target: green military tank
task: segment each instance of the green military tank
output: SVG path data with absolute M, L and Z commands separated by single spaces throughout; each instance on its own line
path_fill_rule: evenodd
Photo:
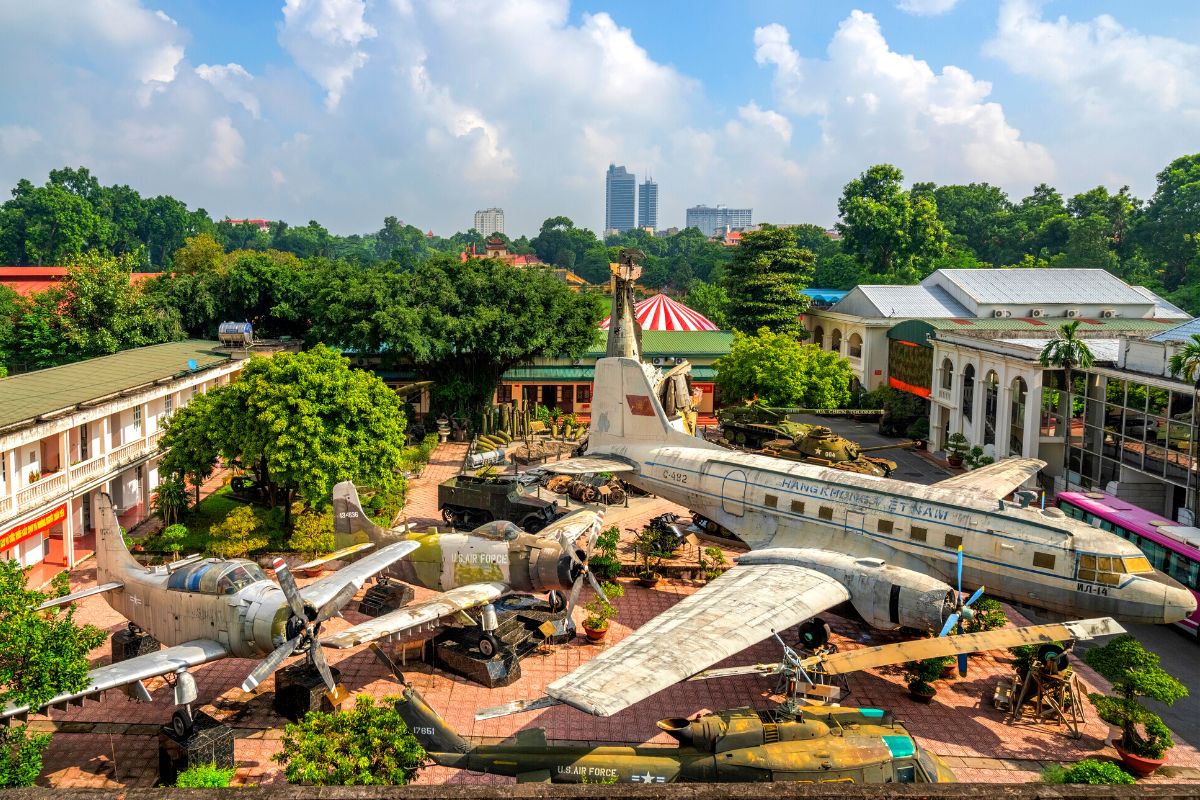
M 893 444 L 864 447 L 835 433 L 829 427 L 791 423 L 787 423 L 780 428 L 789 435 L 766 442 L 760 450 L 763 454 L 810 463 L 856 473 L 887 477 L 897 469 L 897 462 L 866 453 L 893 448 L 908 448 L 916 445 L 915 440 Z

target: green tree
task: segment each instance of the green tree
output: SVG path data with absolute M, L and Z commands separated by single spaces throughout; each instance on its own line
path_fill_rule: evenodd
M 735 330 L 752 331 L 765 327 L 774 332 L 795 336 L 804 334 L 799 318 L 808 306 L 809 298 L 800 291 L 811 281 L 814 260 L 811 253 L 796 246 L 795 236 L 788 230 L 765 226 L 760 230 L 744 234 L 726 271 L 724 285 L 729 297 L 726 315 L 729 323 Z
M 719 284 L 712 284 L 701 281 L 695 281 L 683 301 L 685 305 L 704 315 L 719 328 L 727 331 L 729 326 L 727 315 L 729 296 L 724 287 Z
M 1063 370 L 1065 387 L 1065 404 L 1062 408 L 1064 418 L 1062 422 L 1064 429 L 1064 483 L 1069 489 L 1070 473 L 1070 451 L 1073 408 L 1070 394 L 1073 386 L 1073 370 L 1077 367 L 1090 368 L 1095 360 L 1088 344 L 1076 335 L 1080 322 L 1076 320 L 1060 325 L 1056 338 L 1047 342 L 1040 353 L 1040 362 L 1045 367 L 1053 366 Z
M 1157 188 L 1146 208 L 1144 222 L 1139 228 L 1138 236 L 1143 248 L 1152 261 L 1162 265 L 1164 272 L 1163 283 L 1169 292 L 1181 286 L 1189 266 L 1197 261 L 1197 237 L 1200 233 L 1200 216 L 1195 212 L 1200 206 L 1200 154 L 1178 157 L 1157 175 Z
M 869 273 L 877 275 L 895 275 L 906 279 L 919 277 L 918 265 L 941 254 L 945 247 L 946 231 L 938 219 L 936 201 L 932 193 L 922 192 L 915 195 L 902 189 L 903 173 L 891 164 L 874 165 L 845 186 L 838 204 L 840 219 L 836 226 L 842 237 L 842 245 L 845 251 L 854 255 Z
M 841 408 L 851 399 L 849 386 L 852 373 L 848 362 L 835 353 L 827 352 L 816 346 L 801 344 L 788 334 L 774 333 L 763 326 L 754 337 L 736 331 L 730 353 L 715 362 L 716 382 L 726 400 L 742 400 L 756 397 L 768 406 L 819 408 Z
M 1189 451 L 1194 465 L 1200 452 L 1198 451 L 1197 434 L 1200 429 L 1200 360 L 1200 334 L 1192 334 L 1191 340 L 1187 342 L 1169 358 L 1169 368 L 1172 376 L 1179 377 L 1193 384 L 1193 404 L 1191 413 L 1191 434 L 1189 438 Z M 1194 519 L 1200 519 L 1200 493 L 1196 493 L 1193 509 Z
M 36 608 L 52 596 L 27 586 L 28 569 L 11 560 L 0 561 L 0 706 L 9 705 L 39 708 L 55 696 L 82 690 L 88 685 L 89 652 L 104 642 L 107 633 L 91 625 L 78 625 L 74 605 L 39 612 Z M 24 725 L 0 728 L 0 788 L 31 786 L 41 770 L 41 757 L 50 740 L 50 734 L 34 734 Z M 60 596 L 69 591 L 65 572 L 54 581 L 53 596 Z
M 413 736 L 389 700 L 379 707 L 369 695 L 358 695 L 353 709 L 334 713 L 310 712 L 297 724 L 289 724 L 285 727 L 281 751 L 271 758 L 284 766 L 288 782 L 322 786 L 381 785 L 404 785 L 413 777 L 424 761 L 425 751 Z
M 300 504 L 294 504 L 292 512 L 294 521 L 292 534 L 288 542 L 289 548 L 309 558 L 332 552 L 335 546 L 335 538 L 332 514 L 329 510 L 321 511 L 303 508 Z
M 195 491 L 196 503 L 200 502 L 200 488 L 211 475 L 221 454 L 219 432 L 211 427 L 222 422 L 215 414 L 213 391 L 194 396 L 190 403 L 178 409 L 172 414 L 160 443 L 160 449 L 165 452 L 160 464 L 160 472 L 173 481 L 190 483 Z
M 187 489 L 183 479 L 176 477 L 168 477 L 160 482 L 152 494 L 152 503 L 154 512 L 160 516 L 166 526 L 171 526 L 180 519 L 181 515 L 187 510 L 188 503 L 187 496 Z
M 205 233 L 185 239 L 184 245 L 176 251 L 173 257 L 173 265 L 176 272 L 192 274 L 220 272 L 224 270 L 225 250 L 217 240 L 209 234 Z
M 254 551 L 261 550 L 268 546 L 269 539 L 263 528 L 262 520 L 252 506 L 242 505 L 235 508 L 221 521 L 210 526 L 210 548 L 215 555 L 222 558 L 244 558 Z
M 1139 698 L 1144 697 L 1169 705 L 1189 695 L 1186 687 L 1162 668 L 1158 654 L 1147 651 L 1132 635 L 1126 634 L 1112 639 L 1102 647 L 1090 649 L 1085 656 L 1085 662 L 1112 683 L 1113 697 L 1093 693 L 1088 696 L 1105 722 L 1122 727 L 1121 747 L 1128 752 L 1151 759 L 1161 758 L 1173 744 L 1169 730 L 1158 716 L 1141 705 Z
M 163 549 L 171 553 L 177 558 L 182 549 L 189 534 L 187 527 L 181 524 L 171 524 L 164 528 L 159 537 Z
M 96 211 L 87 200 L 58 186 L 49 185 L 32 191 L 25 205 L 25 247 L 27 260 L 38 265 L 58 265 L 81 255 L 96 231 L 100 221 Z
M 1003 190 L 986 183 L 972 183 L 965 185 L 948 185 L 937 187 L 933 192 L 939 220 L 944 224 L 951 244 L 971 251 L 978 260 L 994 265 L 1004 263 L 1006 241 L 1014 207 Z

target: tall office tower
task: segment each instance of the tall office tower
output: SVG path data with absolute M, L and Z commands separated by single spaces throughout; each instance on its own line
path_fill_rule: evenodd
M 481 234 L 486 237 L 494 233 L 505 233 L 504 213 L 503 209 L 493 207 L 491 208 L 476 211 L 474 215 L 474 228 Z
M 635 205 L 636 179 L 634 174 L 627 171 L 624 166 L 617 166 L 610 164 L 606 174 L 606 201 L 605 234 L 613 230 L 622 233 L 635 227 Z
M 642 228 L 649 228 L 657 231 L 658 223 L 658 184 L 648 177 L 639 187 L 638 202 L 638 218 L 637 227 Z
M 686 227 L 696 227 L 707 236 L 712 236 L 717 228 L 724 226 L 730 229 L 737 228 L 746 228 L 752 226 L 752 209 L 736 209 L 718 205 L 714 208 L 704 205 L 700 205 L 686 209 Z

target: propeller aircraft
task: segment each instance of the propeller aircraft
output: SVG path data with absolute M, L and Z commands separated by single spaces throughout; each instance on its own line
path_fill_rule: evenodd
M 191 557 L 166 565 L 144 568 L 126 549 L 109 495 L 101 494 L 98 501 L 98 527 L 96 547 L 97 586 L 48 601 L 41 608 L 60 606 L 98 593 L 136 629 L 144 630 L 164 645 L 164 649 L 93 669 L 84 690 L 54 697 L 43 708 L 61 708 L 99 698 L 106 690 L 125 687 L 137 701 L 152 701 L 143 680 L 163 675 L 175 676 L 172 728 L 179 737 L 187 737 L 193 726 L 191 706 L 199 697 L 191 668 L 227 657 L 262 658 L 241 687 L 248 692 L 272 675 L 287 658 L 301 651 L 320 674 L 330 694 L 337 698 L 345 691 L 336 685 L 318 642 L 322 623 L 337 615 L 369 578 L 418 549 L 416 542 L 399 542 L 376 549 L 350 565 L 300 589 L 283 560 L 274 562 L 278 584 L 268 579 L 260 567 L 251 560 Z M 0 709 L 0 721 L 23 716 L 39 709 L 11 706 Z M 328 561 L 347 555 L 343 550 L 319 560 Z
M 410 557 L 389 566 L 383 577 L 438 591 L 437 596 L 407 605 L 322 639 L 323 646 L 346 649 L 381 639 L 396 640 L 416 637 L 449 625 L 480 625 L 481 635 L 478 646 L 483 657 L 491 657 L 501 645 L 493 633 L 497 625 L 494 602 L 514 594 L 548 594 L 552 611 L 564 611 L 568 621 L 585 582 L 603 594 L 587 563 L 602 525 L 603 513 L 584 509 L 555 520 L 535 534 L 526 533 L 509 521 L 492 521 L 470 532 L 417 532 L 382 528 L 371 521 L 362 508 L 354 483 L 347 481 L 335 485 L 333 493 L 335 532 L 339 545 L 354 546 L 366 543 L 387 546 L 399 541 L 415 549 Z M 466 613 L 478 608 L 478 622 Z

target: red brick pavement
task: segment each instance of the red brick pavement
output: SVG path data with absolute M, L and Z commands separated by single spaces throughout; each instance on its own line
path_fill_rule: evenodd
M 1084 738 L 1072 741 L 1060 727 L 1028 723 L 1010 724 L 990 704 L 996 681 L 1011 672 L 1004 652 L 972 657 L 968 678 L 943 683 L 932 704 L 924 707 L 908 699 L 899 670 L 888 668 L 850 675 L 848 704 L 889 708 L 928 749 L 947 758 L 961 780 L 1000 782 L 1034 780 L 1043 762 L 1069 761 L 1098 753 L 1115 756 L 1103 743 L 1108 730 L 1087 703 Z M 408 665 L 405 675 L 458 732 L 475 739 L 507 737 L 519 730 L 542 726 L 550 739 L 667 744 L 670 740 L 654 726 L 657 719 L 745 705 L 762 707 L 771 704 L 771 682 L 754 676 L 677 685 L 611 718 L 594 718 L 566 707 L 478 722 L 473 717 L 476 708 L 542 695 L 545 685 L 594 656 L 600 648 L 579 641 L 546 649 L 522 662 L 522 678 L 511 686 L 491 691 L 417 663 Z M 156 702 L 142 706 L 113 691 L 101 701 L 35 722 L 35 727 L 60 729 L 46 755 L 42 784 L 67 787 L 145 786 L 154 781 L 157 762 L 156 726 L 167 723 L 171 713 L 170 690 L 161 679 L 148 683 Z M 278 750 L 283 720 L 272 711 L 273 680 L 266 681 L 255 694 L 243 693 L 238 686 L 255 664 L 253 660 L 228 659 L 195 669 L 202 710 L 229 723 L 236 731 L 237 782 L 260 784 L 282 781 L 280 767 L 270 759 Z M 690 582 L 664 582 L 651 591 L 624 580 L 626 590 L 608 636 L 611 645 L 698 587 Z M 396 694 L 400 688 L 365 648 L 327 652 L 327 659 L 341 669 L 344 682 L 353 691 L 382 698 Z M 434 522 L 436 483 L 457 470 L 463 446 L 440 447 L 425 474 L 411 483 L 408 519 Z M 897 639 L 854 622 L 827 615 L 840 648 L 868 646 Z M 125 624 L 98 596 L 82 601 L 78 618 L 114 632 Z M 608 520 L 633 527 L 670 506 L 652 498 L 634 502 L 632 509 L 611 509 Z M 433 767 L 421 771 L 419 783 L 504 782 L 512 780 Z M 779 657 L 777 646 L 767 641 L 729 659 L 728 664 L 771 662 Z M 1171 765 L 1200 768 L 1200 752 L 1181 742 L 1170 754 Z M 329 622 L 330 629 L 363 621 L 355 611 L 347 610 L 346 619 Z M 73 574 L 76 586 L 94 582 L 94 567 Z M 95 664 L 108 663 L 108 643 L 93 653 Z M 1083 665 L 1076 667 L 1089 685 L 1102 682 Z M 584 614 L 581 607 L 574 612 L 578 623 Z

